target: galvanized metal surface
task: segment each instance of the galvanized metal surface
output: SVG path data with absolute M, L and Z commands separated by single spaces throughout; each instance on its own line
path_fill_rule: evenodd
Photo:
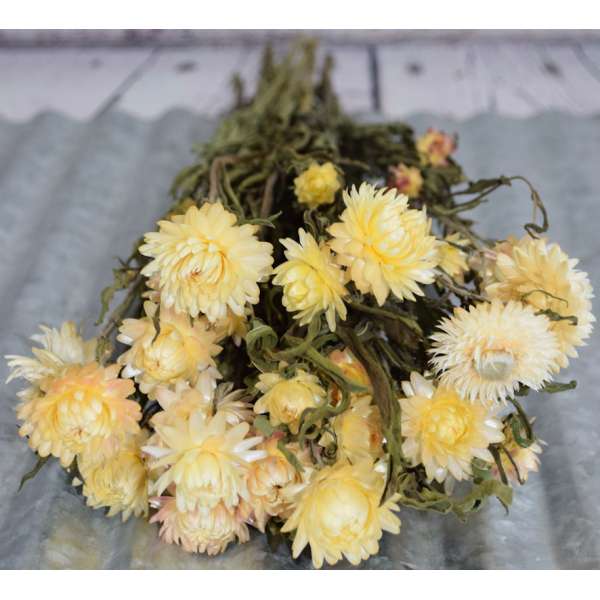
M 68 318 L 82 323 L 87 334 L 92 334 L 100 290 L 109 278 L 115 255 L 126 256 L 133 240 L 152 226 L 168 204 L 167 189 L 176 170 L 190 160 L 189 147 L 212 132 L 213 123 L 185 111 L 172 111 L 156 121 L 144 121 L 119 113 L 110 113 L 85 124 L 48 112 L 22 124 L 0 121 L 0 354 L 29 352 L 28 338 L 40 322 L 56 326 Z M 541 470 L 517 494 L 509 516 L 493 502 L 464 525 L 449 517 L 403 509 L 401 535 L 384 537 L 380 555 L 361 565 L 365 568 L 594 568 L 600 567 L 600 478 L 599 343 L 597 334 L 561 379 L 578 378 L 577 390 L 558 396 L 535 395 L 527 399 L 530 412 L 538 415 L 538 433 L 549 444 L 542 458 Z M 308 557 L 294 563 L 283 547 L 272 555 L 262 535 L 215 558 L 192 555 L 158 541 L 156 527 L 135 519 L 123 524 L 85 506 L 56 463 L 48 466 L 17 495 L 18 479 L 35 461 L 25 442 L 17 437 L 14 411 L 17 382 L 0 388 L 0 568 L 309 568 Z M 523 173 L 537 185 L 549 210 L 552 224 L 550 235 L 590 273 L 595 288 L 600 288 L 600 199 L 597 168 L 600 145 L 600 120 L 549 113 L 525 121 L 483 115 L 462 123 L 423 115 L 410 120 L 420 131 L 430 124 L 460 133 L 459 157 L 472 177 Z M 526 188 L 519 186 L 499 194 L 490 204 L 477 210 L 483 233 L 500 237 L 516 231 L 532 216 Z M 0 364 L 0 378 L 6 378 L 6 365 Z

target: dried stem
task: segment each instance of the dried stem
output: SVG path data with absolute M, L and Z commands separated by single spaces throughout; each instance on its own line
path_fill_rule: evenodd
M 236 163 L 240 160 L 240 157 L 233 155 L 223 155 L 225 156 L 220 156 L 214 159 L 211 164 L 209 176 L 209 187 L 208 202 L 214 203 L 217 199 L 219 195 L 219 181 L 220 171 L 224 166 Z
M 270 216 L 274 200 L 273 190 L 277 180 L 277 173 L 273 173 L 267 178 L 265 186 L 260 210 L 260 218 L 265 219 Z
M 140 274 L 133 281 L 127 294 L 123 300 L 112 312 L 109 316 L 107 323 L 100 333 L 99 338 L 107 339 L 119 325 L 122 319 L 133 303 L 140 294 L 145 284 L 145 278 Z

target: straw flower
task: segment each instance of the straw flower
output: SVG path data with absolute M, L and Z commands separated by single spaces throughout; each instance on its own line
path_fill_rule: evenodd
M 450 473 L 457 481 L 471 477 L 471 460 L 476 457 L 488 462 L 493 462 L 493 458 L 488 449 L 489 444 L 503 441 L 502 424 L 489 409 L 479 404 L 474 404 L 462 398 L 454 389 L 443 386 L 436 386 L 414 371 L 410 377 L 410 382 L 402 382 L 402 388 L 406 397 L 400 400 L 402 411 L 402 435 L 406 438 L 402 447 L 405 454 L 415 464 L 423 463 L 429 480 L 433 479 L 442 483 Z
M 436 129 L 429 128 L 425 134 L 416 140 L 416 144 L 417 150 L 424 164 L 429 164 L 435 167 L 448 165 L 448 158 L 456 149 L 456 138 Z
M 458 233 L 454 233 L 446 236 L 443 240 L 439 240 L 437 246 L 439 265 L 437 265 L 451 277 L 460 282 L 463 280 L 464 274 L 469 268 L 467 261 L 467 254 L 457 246 L 467 246 L 469 242 Z
M 238 315 L 229 310 L 224 318 L 218 320 L 215 324 L 215 329 L 217 336 L 215 341 L 219 342 L 226 338 L 231 337 L 233 340 L 235 345 L 239 347 L 245 338 L 248 331 L 248 319 L 252 314 L 252 308 L 246 307 L 243 315 Z
M 115 453 L 108 457 L 99 457 L 93 452 L 84 452 L 78 456 L 77 461 L 78 468 L 83 480 L 83 494 L 86 498 L 87 504 L 94 508 L 108 508 L 107 516 L 111 517 L 122 512 L 122 520 L 126 521 L 131 515 L 138 516 L 146 516 L 148 512 L 147 483 L 147 475 L 140 448 L 146 436 L 142 434 L 128 436 L 119 445 Z
M 228 425 L 225 413 L 219 411 L 212 417 L 207 417 L 203 411 L 194 412 L 188 419 L 175 419 L 167 424 L 155 423 L 158 445 L 144 446 L 143 450 L 151 457 L 150 467 L 152 471 L 165 469 L 152 487 L 153 493 L 160 495 L 172 484 L 176 484 L 176 501 L 179 511 L 193 511 L 198 507 L 211 508 L 222 502 L 228 509 L 237 506 L 241 498 L 247 497 L 245 478 L 249 463 L 263 457 L 265 453 L 253 449 L 263 439 L 259 437 L 247 437 L 249 426 L 246 422 L 233 426 Z
M 282 492 L 288 485 L 299 482 L 299 474 L 277 447 L 278 442 L 282 436 L 276 433 L 260 444 L 257 448 L 266 452 L 265 457 L 251 463 L 246 480 L 249 496 L 248 503 L 252 510 L 252 524 L 263 532 L 267 521 L 272 516 L 279 516 L 289 511 L 290 504 Z M 296 455 L 300 463 L 311 464 L 306 451 L 302 452 L 297 448 Z M 286 448 L 293 452 L 294 445 L 289 443 Z
M 5 356 L 11 371 L 6 383 L 18 378 L 23 378 L 35 386 L 42 380 L 59 374 L 69 365 L 83 365 L 94 361 L 97 342 L 95 338 L 86 341 L 79 335 L 75 323 L 70 321 L 62 324 L 60 329 L 51 328 L 41 325 L 42 333 L 34 335 L 30 338 L 42 347 L 40 348 L 32 347 L 33 357 L 14 355 Z
M 135 390 L 131 381 L 118 378 L 119 367 L 115 365 L 104 368 L 93 362 L 84 366 L 72 365 L 64 368 L 55 376 L 48 376 L 38 381 L 38 387 L 27 389 L 20 393 L 20 403 L 17 409 L 17 417 L 24 422 L 19 429 L 19 436 L 28 437 L 29 446 L 43 457 L 50 455 L 57 457 L 63 466 L 69 466 L 75 456 L 93 443 L 97 452 L 111 453 L 126 434 L 139 432 L 138 421 L 141 415 L 138 403 L 127 399 Z
M 385 485 L 384 476 L 374 470 L 371 460 L 352 465 L 340 461 L 333 466 L 328 466 L 311 473 L 306 483 L 290 487 L 290 493 L 295 493 L 296 508 L 283 527 L 282 532 L 296 531 L 292 549 L 294 558 L 298 557 L 306 545 L 310 545 L 314 567 L 320 568 L 324 561 L 332 565 L 345 557 L 355 566 L 378 551 L 383 530 L 399 534 L 400 520 L 391 512 L 399 509 L 393 498 L 380 505 L 380 500 Z
M 298 199 L 299 203 L 308 205 L 309 208 L 315 208 L 321 205 L 333 204 L 336 192 L 341 188 L 340 177 L 334 166 L 330 161 L 321 165 L 314 163 L 307 169 L 294 179 L 295 193 Z
M 462 308 L 456 308 L 452 317 L 443 319 L 439 325 L 439 331 L 432 335 L 431 363 L 439 375 L 441 383 L 456 390 L 460 395 L 473 401 L 488 403 L 512 397 L 521 383 L 537 391 L 550 379 L 552 368 L 559 354 L 556 336 L 550 329 L 550 322 L 544 315 L 536 315 L 532 307 L 511 301 L 506 304 L 496 300 L 491 303 L 484 302 L 470 307 L 468 311 Z
M 492 281 L 486 288 L 489 297 L 504 300 L 519 300 L 531 306 L 537 311 L 552 311 L 563 317 L 576 317 L 576 325 L 571 319 L 550 321 L 550 329 L 557 337 L 560 350 L 555 370 L 568 366 L 569 358 L 577 356 L 576 347 L 585 345 L 585 341 L 591 334 L 595 318 L 591 311 L 593 294 L 592 286 L 586 273 L 577 269 L 578 260 L 569 258 L 557 244 L 551 244 L 542 239 L 534 239 L 527 236 L 519 241 L 513 239 L 497 247 L 497 256 Z
M 389 168 L 388 184 L 390 188 L 395 188 L 400 194 L 404 194 L 412 199 L 418 198 L 423 185 L 423 178 L 420 169 L 416 167 L 410 167 L 402 163 Z
M 320 438 L 319 445 L 326 447 L 335 441 L 337 445 L 337 459 L 345 459 L 352 463 L 356 463 L 368 459 L 374 460 L 383 454 L 383 435 L 381 425 L 381 418 L 378 408 L 372 404 L 371 397 L 367 395 L 354 400 L 348 410 L 335 417 L 331 421 L 331 426 L 335 435 L 335 439 L 328 431 Z
M 201 507 L 190 511 L 181 511 L 177 506 L 175 498 L 167 496 L 152 498 L 152 505 L 160 510 L 150 519 L 151 523 L 160 522 L 160 537 L 165 543 L 181 545 L 187 552 L 205 553 L 212 556 L 223 552 L 229 544 L 237 539 L 240 544 L 249 541 L 248 528 L 239 514 L 238 510 L 229 508 L 220 503 L 210 508 Z
M 514 438 L 511 427 L 505 427 L 504 431 L 505 439 L 503 446 L 510 454 L 512 461 L 502 449 L 500 455 L 503 468 L 507 477 L 515 483 L 523 483 L 527 481 L 529 473 L 538 471 L 540 461 L 539 456 L 543 450 L 542 445 L 545 443 L 540 440 L 532 442 L 532 444 L 525 448 L 519 445 Z M 493 465 L 492 470 L 495 477 L 500 478 L 499 470 L 496 465 Z
M 323 404 L 326 399 L 326 392 L 320 384 L 319 379 L 314 375 L 308 373 L 301 369 L 297 369 L 295 375 L 287 380 L 278 373 L 261 373 L 255 387 L 263 394 L 254 405 L 254 410 L 256 414 L 269 413 L 270 423 L 275 426 L 283 423 L 288 426 L 293 433 L 298 433 L 301 415 L 305 409 L 317 407 Z
M 415 300 L 415 295 L 424 295 L 419 285 L 434 281 L 434 268 L 437 264 L 436 241 L 430 234 L 430 223 L 424 211 L 408 209 L 408 197 L 399 194 L 394 190 L 378 189 L 364 182 L 357 191 L 354 186 L 350 192 L 344 191 L 343 197 L 346 207 L 341 216 L 341 221 L 330 226 L 328 231 L 334 237 L 330 243 L 339 264 L 348 268 L 350 277 L 361 293 L 373 292 L 379 305 L 383 304 L 391 291 L 397 298 Z
M 319 246 L 313 236 L 302 229 L 298 229 L 299 243 L 289 238 L 280 240 L 286 249 L 285 254 L 287 260 L 275 269 L 273 283 L 283 287 L 283 303 L 288 311 L 298 313 L 293 317 L 299 320 L 301 325 L 307 325 L 319 312 L 324 311 L 330 330 L 335 331 L 337 313 L 343 321 L 347 314 L 343 299 L 347 294 L 344 284 L 344 273 L 334 262 L 329 249 L 326 245 Z
M 170 309 L 161 308 L 158 320 L 159 327 L 158 332 L 155 325 L 158 306 L 147 300 L 144 304 L 146 316 L 140 319 L 125 319 L 119 329 L 118 340 L 132 348 L 119 357 L 119 363 L 125 365 L 123 376 L 134 377 L 143 393 L 148 394 L 153 398 L 156 386 L 173 384 L 180 380 L 187 380 L 193 385 L 197 382 L 200 372 L 215 366 L 214 358 L 222 349 L 215 343 L 217 335 L 205 318 L 192 320 L 189 316 Z
M 354 383 L 371 389 L 371 382 L 364 366 L 354 355 L 349 348 L 333 350 L 327 357 L 343 372 L 345 377 Z
M 190 207 L 184 215 L 177 215 L 159 222 L 159 231 L 145 234 L 145 243 L 140 248 L 140 253 L 153 259 L 141 272 L 149 278 L 158 272 L 162 306 L 195 316 L 203 312 L 211 323 L 226 317 L 228 308 L 236 315 L 243 316 L 246 303 L 255 304 L 260 300 L 258 282 L 263 281 L 270 275 L 272 262 L 272 244 L 259 241 L 256 236 L 259 227 L 250 224 L 236 225 L 236 216 L 217 202 L 203 204 L 201 208 Z

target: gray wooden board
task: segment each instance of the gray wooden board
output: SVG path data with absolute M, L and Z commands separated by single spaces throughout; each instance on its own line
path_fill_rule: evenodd
M 585 37 L 545 43 L 539 40 L 468 37 L 409 39 L 402 43 L 352 42 L 344 45 L 334 36 L 324 40 L 320 58 L 327 52 L 332 54 L 337 65 L 334 82 L 344 108 L 355 113 L 382 111 L 387 117 L 396 118 L 427 111 L 462 119 L 489 111 L 508 116 L 527 117 L 548 110 L 561 110 L 575 114 L 592 115 L 600 113 L 600 42 Z M 113 107 L 145 119 L 154 119 L 175 108 L 192 109 L 207 115 L 217 115 L 230 105 L 232 76 L 238 71 L 248 83 L 248 92 L 253 89 L 257 75 L 261 43 L 236 44 L 226 37 L 228 43 L 186 47 L 76 48 L 0 48 L 0 116 L 24 122 L 44 110 L 55 110 L 77 119 L 91 118 Z

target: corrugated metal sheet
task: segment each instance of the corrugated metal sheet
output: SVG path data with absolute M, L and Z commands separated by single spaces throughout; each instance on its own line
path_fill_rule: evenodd
M 116 112 L 87 123 L 75 122 L 57 114 L 41 114 L 24 125 L 0 121 L 0 352 L 28 353 L 28 337 L 40 322 L 56 325 L 68 318 L 82 322 L 90 335 L 98 307 L 98 294 L 109 278 L 115 255 L 126 256 L 133 240 L 149 229 L 168 204 L 167 191 L 174 172 L 189 161 L 191 143 L 209 136 L 214 124 L 190 113 L 177 111 L 149 123 Z M 509 516 L 494 502 L 464 525 L 453 518 L 403 509 L 403 531 L 399 537 L 385 536 L 380 555 L 363 564 L 367 568 L 598 568 L 600 564 L 600 471 L 598 464 L 600 443 L 599 374 L 600 345 L 597 334 L 563 378 L 576 377 L 580 387 L 561 396 L 533 396 L 527 399 L 531 414 L 538 414 L 538 432 L 549 444 L 542 458 L 542 470 L 518 491 Z M 16 434 L 14 411 L 17 384 L 0 387 L 0 567 L 9 568 L 286 568 L 309 567 L 307 558 L 293 564 L 284 548 L 271 555 L 263 535 L 214 559 L 191 555 L 158 541 L 155 527 L 137 519 L 123 524 L 87 507 L 69 487 L 63 471 L 54 463 L 16 495 L 20 475 L 33 464 L 33 456 Z M 547 114 L 530 120 L 514 120 L 485 115 L 462 123 L 423 115 L 411 120 L 418 129 L 433 124 L 460 134 L 459 158 L 473 177 L 522 173 L 536 183 L 549 209 L 552 223 L 551 235 L 571 255 L 581 257 L 581 267 L 589 272 L 596 289 L 600 288 L 598 152 L 600 148 L 600 120 Z M 531 217 L 526 188 L 517 187 L 497 195 L 491 204 L 477 210 L 483 232 L 497 237 L 520 231 L 520 225 Z M 6 365 L 0 364 L 0 378 L 7 376 Z

